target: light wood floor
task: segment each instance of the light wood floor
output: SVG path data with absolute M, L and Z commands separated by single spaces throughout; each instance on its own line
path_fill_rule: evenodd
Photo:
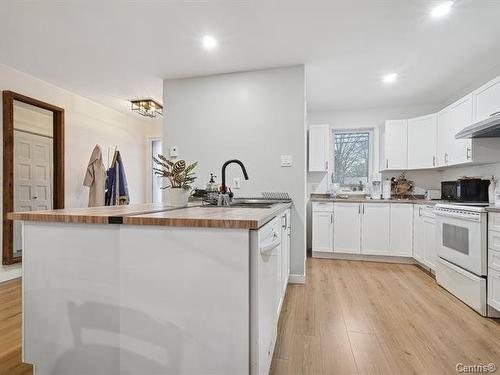
M 432 278 L 415 266 L 394 264 L 351 261 L 308 259 L 307 268 L 307 281 L 305 285 L 289 285 L 279 323 L 279 332 L 271 371 L 272 375 L 285 375 L 382 374 L 456 374 L 456 364 L 485 364 L 493 362 L 500 368 L 500 321 L 483 318 L 436 284 Z
M 5 375 L 32 375 L 32 366 L 21 363 L 21 279 L 0 283 L 0 374 Z
M 271 375 L 397 374 L 456 374 L 456 364 L 485 364 L 493 362 L 500 367 L 500 321 L 482 318 L 454 297 L 436 285 L 435 281 L 415 266 L 364 262 L 308 259 L 306 285 L 289 285 L 280 320 L 279 334 L 271 371 Z M 31 366 L 21 363 L 21 284 L 20 279 L 0 284 L 0 374 L 17 375 L 32 375 Z

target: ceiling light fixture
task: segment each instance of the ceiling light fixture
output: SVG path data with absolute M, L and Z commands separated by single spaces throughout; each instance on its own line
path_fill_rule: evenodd
M 138 100 L 131 100 L 131 109 L 136 112 L 143 116 L 153 118 L 157 117 L 157 115 L 163 115 L 163 106 L 159 103 L 152 99 L 142 99 Z
M 434 18 L 439 18 L 443 17 L 449 13 L 450 13 L 451 9 L 453 5 L 453 1 L 446 1 L 434 7 L 431 12 L 431 16 Z
M 202 44 L 205 49 L 209 50 L 214 49 L 217 45 L 217 41 L 213 36 L 209 35 L 205 35 L 202 39 Z
M 391 74 L 386 74 L 383 78 L 383 82 L 386 84 L 390 84 L 396 82 L 398 77 L 398 74 L 396 73 L 389 73 Z

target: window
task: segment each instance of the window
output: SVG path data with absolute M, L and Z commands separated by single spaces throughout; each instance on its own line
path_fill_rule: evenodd
M 333 151 L 333 159 L 331 175 L 331 181 L 337 189 L 356 191 L 361 191 L 365 190 L 370 180 L 370 175 L 372 167 L 372 130 L 354 131 L 338 131 L 334 130 L 332 135 Z

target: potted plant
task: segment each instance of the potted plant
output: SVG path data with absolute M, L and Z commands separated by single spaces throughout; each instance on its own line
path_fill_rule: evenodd
M 172 161 L 167 159 L 164 155 L 158 154 L 158 158 L 152 157 L 157 167 L 153 168 L 157 176 L 163 177 L 168 179 L 169 185 L 162 187 L 162 189 L 167 189 L 168 202 L 170 206 L 181 207 L 187 206 L 189 195 L 192 188 L 191 184 L 197 179 L 193 171 L 199 162 L 197 162 L 187 165 L 185 160 Z

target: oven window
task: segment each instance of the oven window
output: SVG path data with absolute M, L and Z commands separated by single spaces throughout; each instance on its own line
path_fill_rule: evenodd
M 443 223 L 443 236 L 442 240 L 445 247 L 455 250 L 466 255 L 470 254 L 469 253 L 469 231 L 467 228 L 461 227 L 454 225 Z

